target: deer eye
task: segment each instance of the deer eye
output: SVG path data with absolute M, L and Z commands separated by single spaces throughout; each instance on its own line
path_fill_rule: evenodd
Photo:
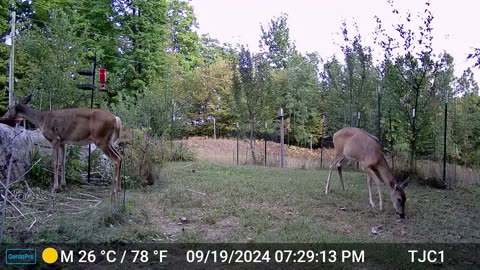
M 402 199 L 401 198 L 397 198 L 397 200 L 400 204 L 402 201 Z

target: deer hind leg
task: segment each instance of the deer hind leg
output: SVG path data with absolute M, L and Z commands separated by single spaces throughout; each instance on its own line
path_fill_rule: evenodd
M 60 185 L 61 187 L 65 187 L 66 186 L 65 171 L 65 166 L 66 150 L 66 146 L 65 144 L 61 144 L 59 147 L 58 153 L 59 153 L 58 159 L 59 163 L 59 172 L 61 173 L 60 176 Z
M 327 179 L 326 187 L 325 192 L 325 194 L 328 194 L 330 185 L 330 181 L 333 168 L 338 162 L 339 161 L 343 158 L 343 155 L 332 160 L 329 167 L 329 171 Z
M 116 199 L 121 189 L 120 178 L 119 180 L 120 172 L 120 168 L 122 159 L 120 155 L 117 150 L 112 146 L 114 145 L 110 143 L 106 145 L 98 145 L 99 148 L 103 150 L 103 151 L 112 162 L 113 162 L 114 168 L 113 176 L 112 181 L 112 192 L 111 194 L 112 200 Z
M 54 175 L 53 184 L 51 192 L 54 193 L 58 191 L 58 181 L 59 161 L 59 151 L 60 146 L 58 142 L 57 141 L 53 141 L 55 142 L 52 142 L 52 153 L 53 163 Z
M 342 168 L 348 161 L 348 159 L 344 156 L 342 156 L 340 160 L 337 163 L 337 168 L 339 175 L 340 182 L 342 190 L 345 190 L 344 182 L 342 172 Z

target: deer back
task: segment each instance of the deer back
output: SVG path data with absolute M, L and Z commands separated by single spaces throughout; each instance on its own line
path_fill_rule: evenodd
M 334 144 L 335 150 L 339 155 L 340 153 L 350 159 L 356 160 L 361 162 L 366 165 L 374 165 L 382 162 L 383 158 L 383 153 L 376 137 L 358 128 L 345 128 L 335 133 L 334 138 Z
M 60 143 L 75 144 L 82 145 L 90 143 L 98 143 L 103 139 L 109 140 L 116 130 L 116 120 L 114 115 L 109 112 L 97 109 L 79 108 L 74 109 L 64 109 L 48 111 L 47 110 L 44 124 L 41 128 L 44 135 L 48 140 L 59 140 Z

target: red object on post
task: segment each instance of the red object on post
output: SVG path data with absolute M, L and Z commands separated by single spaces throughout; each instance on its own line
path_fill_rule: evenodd
M 100 68 L 99 71 L 99 75 L 101 87 L 102 90 L 105 90 L 106 88 L 106 69 L 104 68 Z

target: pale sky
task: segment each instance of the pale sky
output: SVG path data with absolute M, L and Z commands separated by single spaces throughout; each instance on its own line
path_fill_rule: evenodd
M 365 45 L 369 45 L 373 49 L 379 53 L 379 47 L 373 44 L 373 35 L 376 25 L 374 15 L 379 16 L 384 23 L 384 28 L 391 29 L 395 17 L 387 0 L 215 0 L 191 0 L 199 25 L 198 34 L 208 33 L 221 42 L 237 43 L 248 45 L 251 51 L 257 51 L 261 32 L 260 25 L 267 26 L 271 18 L 280 16 L 282 12 L 288 14 L 288 23 L 290 30 L 290 37 L 300 52 L 318 52 L 323 59 L 330 59 L 334 54 L 340 59 L 344 60 L 339 47 L 334 44 L 342 41 L 339 34 L 342 21 L 346 21 L 349 26 L 356 22 Z M 462 71 L 473 64 L 472 60 L 467 62 L 466 57 L 473 47 L 480 47 L 480 35 L 478 29 L 478 21 L 480 2 L 472 0 L 430 0 L 430 8 L 434 17 L 432 25 L 434 29 L 433 36 L 433 45 L 435 52 L 448 51 L 455 59 L 455 72 L 457 76 L 461 75 Z M 414 17 L 425 9 L 424 0 L 396 0 L 395 5 L 402 15 L 406 11 L 410 11 Z M 472 69 L 475 73 L 477 81 L 480 81 L 480 70 Z M 353 26 L 349 28 L 350 32 L 354 30 Z

